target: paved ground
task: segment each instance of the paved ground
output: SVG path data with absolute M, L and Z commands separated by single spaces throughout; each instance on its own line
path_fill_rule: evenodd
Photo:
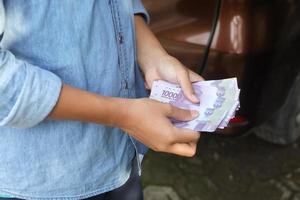
M 145 200 L 300 200 L 300 141 L 292 145 L 284 147 L 272 145 L 261 140 L 252 135 L 241 139 L 226 139 L 207 135 L 203 135 L 201 139 L 198 151 L 197 156 L 193 158 L 181 158 L 169 155 L 161 154 L 150 152 L 146 157 L 144 161 L 143 183 L 145 188 Z

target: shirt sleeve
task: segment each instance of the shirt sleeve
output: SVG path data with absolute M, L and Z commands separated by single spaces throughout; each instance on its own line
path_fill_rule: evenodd
M 49 71 L 43 69 L 21 60 L 17 59 L 11 52 L 2 50 L 0 48 L 0 126 L 5 126 L 19 128 L 29 128 L 38 124 L 46 118 L 55 106 L 58 100 L 61 91 L 62 83 L 59 77 Z
M 150 22 L 150 18 L 149 14 L 146 10 L 141 0 L 133 0 L 133 6 L 134 14 L 141 14 L 145 20 L 149 25 Z
M 54 74 L 37 66 L 31 64 L 15 57 L 10 51 L 2 50 L 0 45 L 0 126 L 3 126 L 19 128 L 28 128 L 37 125 L 47 117 L 57 103 L 60 93 L 62 85 L 61 79 Z M 0 43 L 2 38 L 5 27 L 5 11 L 2 0 L 0 0 Z

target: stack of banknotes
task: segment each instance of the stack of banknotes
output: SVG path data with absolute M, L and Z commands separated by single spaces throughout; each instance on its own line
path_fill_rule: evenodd
M 193 87 L 197 97 L 200 99 L 200 103 L 195 104 L 189 101 L 184 95 L 179 85 L 160 80 L 154 82 L 152 88 L 150 98 L 164 103 L 168 103 L 172 105 L 183 109 L 194 110 L 199 111 L 199 116 L 195 119 L 191 121 L 177 121 L 172 118 L 172 121 L 176 127 L 183 128 L 191 129 L 197 131 L 209 132 L 213 132 L 217 129 L 223 129 L 228 126 L 230 120 L 234 117 L 236 112 L 240 106 L 239 98 L 240 90 L 238 87 L 237 80 L 236 78 L 229 78 L 231 79 L 215 80 L 197 82 L 193 83 Z

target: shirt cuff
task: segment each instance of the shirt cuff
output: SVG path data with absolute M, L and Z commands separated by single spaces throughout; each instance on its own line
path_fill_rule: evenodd
M 142 2 L 140 1 L 142 0 L 133 0 L 133 8 L 135 16 L 137 14 L 139 14 L 143 17 L 147 24 L 151 23 L 150 22 L 150 18 L 149 14 L 146 10 Z
M 6 117 L 0 121 L 0 126 L 5 126 L 19 128 L 29 128 L 34 126 L 38 124 L 46 118 L 53 109 L 57 102 L 59 98 L 62 85 L 62 82 L 60 78 L 51 72 L 31 65 L 25 62 L 24 65 L 29 65 L 25 69 L 25 74 L 26 74 L 20 94 L 17 97 L 15 103 L 10 111 Z

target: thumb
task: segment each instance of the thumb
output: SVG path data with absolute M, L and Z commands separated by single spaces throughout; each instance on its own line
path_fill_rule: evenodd
M 204 78 L 196 73 L 190 70 L 188 70 L 189 75 L 191 83 L 192 82 L 204 81 Z
M 184 94 L 191 102 L 195 103 L 199 103 L 199 99 L 198 98 L 195 94 L 190 78 L 189 71 L 188 72 L 185 68 L 178 73 L 177 79 L 181 87 Z
M 170 111 L 167 114 L 168 117 L 181 121 L 190 121 L 196 118 L 197 116 L 198 118 L 199 113 L 197 111 L 193 110 L 187 110 L 175 107 L 175 106 L 170 105 L 171 107 Z

